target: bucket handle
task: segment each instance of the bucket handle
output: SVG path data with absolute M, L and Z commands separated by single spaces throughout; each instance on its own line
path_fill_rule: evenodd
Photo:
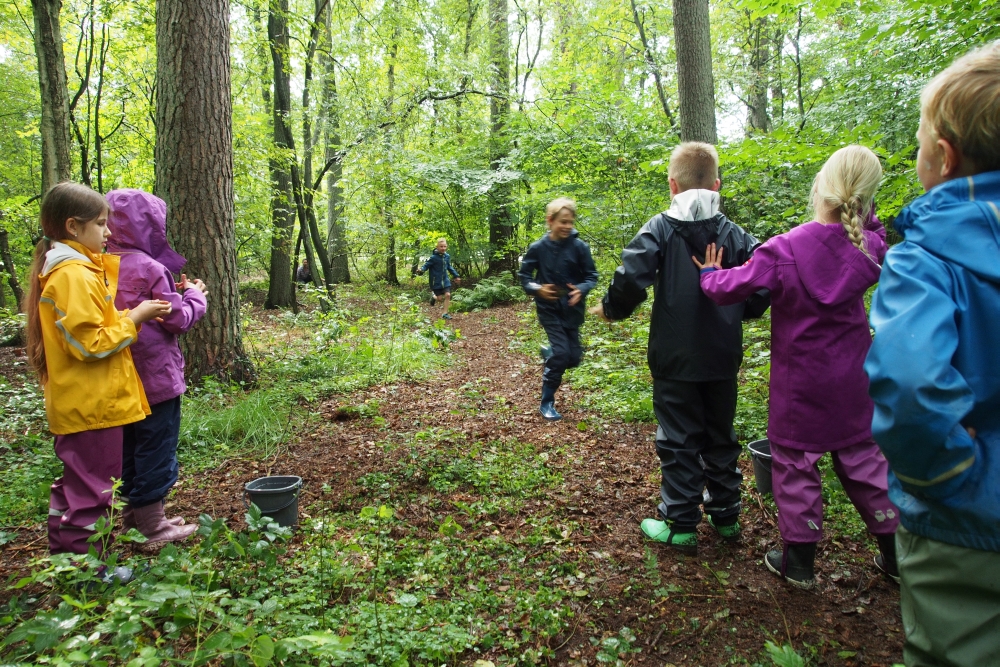
M 276 513 L 289 507 L 298 500 L 301 489 L 301 484 L 296 489 L 293 497 L 289 502 L 277 508 L 267 510 L 268 514 Z M 242 500 L 248 511 L 251 504 L 248 490 L 244 489 Z

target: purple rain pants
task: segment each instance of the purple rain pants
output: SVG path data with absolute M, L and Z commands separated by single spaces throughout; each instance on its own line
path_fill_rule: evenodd
M 55 452 L 64 465 L 63 475 L 52 484 L 48 522 L 49 549 L 51 553 L 69 553 L 86 554 L 90 545 L 87 541 L 95 532 L 95 523 L 103 516 L 108 516 L 113 500 L 113 478 L 121 478 L 122 472 L 123 426 L 55 436 Z M 99 542 L 94 544 L 100 556 L 104 546 Z
M 817 543 L 823 536 L 822 480 L 816 464 L 825 453 L 803 451 L 778 445 L 771 442 L 773 495 L 779 510 L 779 530 L 785 544 Z M 870 533 L 874 535 L 894 534 L 899 523 L 898 510 L 888 499 L 887 488 L 888 465 L 873 439 L 869 439 L 856 444 L 830 452 L 833 459 L 833 467 L 848 496 L 859 512 Z

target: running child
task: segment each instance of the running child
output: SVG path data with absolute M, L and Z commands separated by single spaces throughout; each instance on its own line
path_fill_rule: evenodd
M 459 274 L 452 266 L 450 256 L 447 252 L 448 244 L 446 238 L 439 238 L 435 249 L 421 268 L 417 269 L 417 273 L 422 275 L 424 272 L 428 272 L 430 286 L 432 293 L 431 302 L 433 306 L 438 300 L 443 299 L 444 303 L 443 312 L 441 316 L 444 319 L 453 319 L 449 313 L 451 297 L 451 281 L 449 276 L 454 277 L 456 285 L 460 283 Z
M 561 415 L 554 407 L 555 396 L 566 370 L 578 366 L 582 358 L 579 329 L 584 320 L 586 311 L 586 295 L 597 285 L 598 275 L 588 244 L 581 240 L 575 227 L 576 203 L 569 198 L 559 198 L 549 203 L 546 208 L 547 234 L 530 245 L 523 258 L 518 275 L 524 291 L 535 298 L 537 316 L 548 337 L 549 346 L 542 351 L 545 362 L 542 385 L 540 412 L 547 421 L 561 420 Z
M 741 451 L 733 425 L 737 400 L 737 373 L 743 357 L 742 318 L 762 315 L 768 304 L 766 294 L 755 296 L 749 310 L 741 300 L 720 308 L 700 292 L 698 271 L 690 262 L 691 253 L 703 254 L 709 242 L 725 248 L 727 265 L 744 263 L 760 243 L 720 212 L 718 153 L 709 143 L 684 142 L 671 153 L 668 172 L 671 201 L 669 209 L 648 221 L 622 252 L 622 261 L 604 298 L 591 312 L 608 321 L 627 319 L 645 299 L 648 286 L 655 285 L 647 357 L 653 380 L 653 406 L 657 420 L 656 449 L 661 465 L 661 498 L 657 517 L 643 520 L 640 527 L 646 537 L 687 554 L 697 553 L 697 525 L 702 521 L 702 503 L 712 526 L 726 542 L 740 540 L 740 488 L 742 476 L 736 462 Z M 711 499 L 706 501 L 702 493 L 706 487 Z
M 118 285 L 119 258 L 103 253 L 109 236 L 108 206 L 102 195 L 83 185 L 63 182 L 48 190 L 41 204 L 40 223 L 45 236 L 37 245 L 29 272 L 30 286 L 24 307 L 27 317 L 27 356 L 43 387 L 49 430 L 55 435 L 55 452 L 64 465 L 63 474 L 51 486 L 48 526 L 50 552 L 86 554 L 98 520 L 110 515 L 113 479 L 122 477 L 123 426 L 143 420 L 150 410 L 128 347 L 136 341 L 140 324 L 171 313 L 169 302 L 148 299 L 119 314 L 113 302 Z M 100 553 L 104 547 L 99 542 L 94 545 Z
M 121 495 L 129 502 L 123 512 L 123 529 L 136 528 L 152 543 L 183 540 L 197 530 L 197 524 L 186 525 L 183 518 L 167 519 L 164 514 L 165 499 L 178 479 L 177 447 L 180 427 L 181 395 L 185 392 L 184 361 L 177 338 L 192 327 L 206 314 L 206 287 L 201 280 L 189 280 L 181 271 L 187 260 L 171 249 L 166 236 L 166 206 L 162 199 L 139 190 L 122 189 L 109 192 L 105 197 L 111 209 L 109 251 L 120 257 L 119 286 L 115 300 L 116 308 L 127 309 L 149 299 L 163 300 L 172 306 L 169 314 L 146 324 L 131 347 L 131 353 L 150 406 L 151 414 L 142 421 L 124 427 L 123 464 Z M 174 274 L 181 274 L 181 283 L 174 283 Z
M 931 665 L 1000 665 L 1000 304 L 1000 40 L 961 58 L 934 78 L 921 94 L 921 118 L 918 133 L 917 175 L 926 192 L 901 211 L 893 226 L 905 239 L 889 251 L 872 304 L 871 318 L 876 334 L 865 365 L 875 409 L 872 431 L 891 467 L 888 494 L 900 509 L 902 525 L 897 534 L 904 641 L 903 656 L 908 667 Z
M 770 394 L 767 434 L 771 445 L 773 488 L 784 549 L 767 552 L 764 559 L 767 568 L 798 588 L 813 587 L 816 544 L 822 537 L 822 481 L 816 463 L 830 451 L 835 472 L 881 550 L 875 561 L 878 569 L 897 579 L 894 537 L 899 517 L 887 494 L 887 464 L 871 436 L 872 405 L 862 364 L 871 343 L 863 296 L 878 280 L 887 245 L 875 229 L 882 226 L 872 216 L 872 202 L 883 173 L 877 155 L 862 146 L 847 146 L 834 153 L 815 177 L 811 198 L 816 220 L 765 241 L 745 265 L 721 271 L 726 251 L 709 244 L 703 263 L 691 258 L 701 270 L 701 286 L 705 294 L 720 305 L 737 304 L 759 289 L 770 289 L 772 308 Z

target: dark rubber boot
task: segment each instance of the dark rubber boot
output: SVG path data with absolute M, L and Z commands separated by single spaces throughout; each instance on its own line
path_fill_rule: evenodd
M 558 386 L 543 382 L 541 401 L 539 411 L 546 420 L 551 421 L 555 421 L 562 418 L 561 414 L 557 412 L 554 406 L 554 399 Z
M 783 578 L 792 585 L 799 588 L 809 590 L 815 585 L 814 570 L 814 563 L 816 548 L 816 543 L 807 543 L 803 544 L 785 544 L 784 554 L 780 551 L 774 550 L 767 553 L 764 559 L 765 564 L 770 571 Z
M 895 534 L 874 535 L 878 544 L 880 552 L 874 559 L 876 568 L 890 578 L 896 583 L 900 584 L 900 579 L 897 562 L 895 538 Z

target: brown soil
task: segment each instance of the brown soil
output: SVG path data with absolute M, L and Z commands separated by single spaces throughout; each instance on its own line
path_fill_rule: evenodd
M 565 481 L 542 502 L 526 501 L 521 514 L 544 513 L 580 525 L 562 546 L 601 578 L 591 596 L 575 602 L 575 625 L 549 643 L 561 665 L 599 664 L 589 637 L 615 634 L 626 625 L 636 633 L 641 653 L 628 656 L 632 665 L 712 665 L 770 663 L 762 654 L 765 641 L 788 642 L 818 665 L 889 665 L 901 661 L 902 643 L 898 588 L 873 570 L 871 545 L 833 534 L 821 543 L 817 559 L 818 587 L 810 592 L 793 589 L 765 570 L 762 553 L 780 544 L 776 523 L 753 489 L 749 459 L 741 462 L 745 473 L 744 540 L 738 546 L 723 544 L 707 524 L 701 525 L 699 555 L 690 558 L 653 543 L 661 586 L 678 585 L 683 591 L 654 604 L 640 520 L 653 515 L 658 497 L 658 464 L 653 445 L 654 426 L 622 423 L 573 409 L 572 370 L 557 400 L 565 419 L 546 424 L 537 413 L 541 366 L 535 360 L 509 351 L 509 332 L 517 330 L 520 306 L 456 316 L 452 323 L 463 335 L 453 346 L 456 361 L 431 383 L 399 383 L 329 400 L 316 409 L 321 418 L 312 420 L 277 457 L 268 461 L 230 460 L 194 479 L 182 477 L 167 510 L 190 517 L 201 511 L 227 518 L 233 527 L 243 523 L 242 484 L 264 474 L 297 474 L 304 477 L 302 512 L 308 516 L 310 503 L 319 500 L 324 483 L 333 489 L 321 499 L 353 506 L 364 493 L 356 481 L 367 473 L 389 467 L 402 448 L 388 454 L 374 443 L 385 439 L 385 430 L 343 408 L 376 398 L 390 431 L 405 432 L 436 427 L 457 430 L 474 439 L 517 440 L 543 451 L 568 444 L 583 464 L 550 460 Z M 20 576 L 30 559 L 44 553 L 44 526 L 24 530 L 2 550 L 1 578 Z M 485 395 L 505 397 L 512 410 L 456 410 L 463 385 L 479 379 Z M 436 526 L 417 509 L 404 509 L 401 517 L 418 531 L 430 534 Z M 474 538 L 481 529 L 516 535 L 524 516 L 509 516 L 501 523 L 462 534 Z M 730 572 L 725 585 L 713 572 Z M 614 601 L 598 608 L 593 599 Z M 588 430 L 577 428 L 586 419 Z

